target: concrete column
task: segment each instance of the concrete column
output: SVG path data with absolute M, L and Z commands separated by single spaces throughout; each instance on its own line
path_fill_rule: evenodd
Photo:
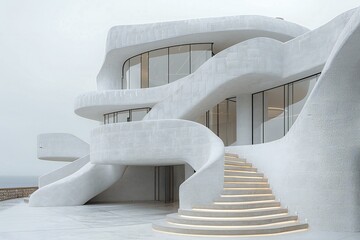
M 236 145 L 247 145 L 252 144 L 252 95 L 250 94 L 244 94 L 237 96 L 236 108 L 237 118 L 237 138 Z

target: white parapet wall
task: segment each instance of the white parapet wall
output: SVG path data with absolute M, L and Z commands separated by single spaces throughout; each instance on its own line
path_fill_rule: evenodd
M 71 134 L 67 133 L 48 133 L 46 134 L 42 134 L 38 135 L 37 142 L 37 154 L 38 158 L 42 160 L 63 161 L 70 162 L 89 154 L 89 144 L 85 142 L 79 138 Z
M 192 204 L 198 204 L 211 203 L 215 198 L 219 197 L 223 186 L 224 167 L 223 163 L 224 157 L 224 146 L 222 141 L 210 130 L 204 126 L 195 122 L 180 120 L 159 120 L 155 121 L 147 121 L 111 124 L 99 127 L 92 131 L 91 140 L 90 160 L 92 164 L 131 165 L 152 165 L 156 166 L 167 165 L 174 165 L 188 163 L 196 172 L 180 186 L 180 208 L 185 209 L 191 209 Z

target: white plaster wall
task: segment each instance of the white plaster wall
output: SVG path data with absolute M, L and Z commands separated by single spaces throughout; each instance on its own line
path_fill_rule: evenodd
M 65 133 L 48 133 L 46 134 L 42 134 L 38 135 L 37 142 L 37 154 L 38 158 L 42 160 L 65 161 L 72 161 L 89 154 L 89 144 L 85 142 L 77 137 L 71 134 Z
M 45 186 L 32 193 L 29 200 L 29 206 L 36 207 L 44 206 L 48 207 L 55 206 L 70 206 L 83 205 L 90 199 L 104 191 L 121 178 L 127 166 L 97 165 L 88 163 L 74 173 L 62 179 Z
M 275 195 L 280 199 L 282 203 L 298 213 L 302 219 L 307 218 L 312 229 L 338 231 L 360 231 L 360 78 L 360 43 L 360 9 L 358 9 L 344 28 L 314 89 L 298 118 L 288 133 L 284 138 L 270 143 L 248 146 L 228 147 L 227 151 L 237 153 L 246 158 L 268 177 Z
M 215 198 L 219 196 L 222 189 L 223 181 L 223 162 L 224 146 L 221 140 L 208 129 L 204 126 L 194 122 L 181 120 L 159 120 L 155 121 L 144 121 L 112 124 L 99 127 L 92 131 L 91 138 L 90 161 L 94 164 L 133 165 L 151 165 L 155 166 L 168 165 L 175 165 L 187 163 L 191 165 L 197 172 L 184 182 L 180 187 L 180 208 L 185 209 L 190 209 L 193 204 L 210 203 Z M 141 145 L 141 151 L 138 150 Z

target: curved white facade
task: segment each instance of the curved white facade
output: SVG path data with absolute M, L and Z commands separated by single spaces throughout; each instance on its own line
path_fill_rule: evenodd
M 356 9 L 342 14 L 318 29 L 311 31 L 299 26 L 282 20 L 255 16 L 245 16 L 114 27 L 109 32 L 105 62 L 97 78 L 98 90 L 79 96 L 75 102 L 75 113 L 83 117 L 99 121 L 105 124 L 93 130 L 90 145 L 90 164 L 87 155 L 89 150 L 70 150 L 79 145 L 69 140 L 69 150 L 62 152 L 58 150 L 66 147 L 58 135 L 39 136 L 39 146 L 52 146 L 52 150 L 41 148 L 39 158 L 54 160 L 68 158 L 78 160 L 44 179 L 44 186 L 30 197 L 30 206 L 54 206 L 83 204 L 115 183 L 123 176 L 127 166 L 164 166 L 188 164 L 184 179 L 178 181 L 179 189 L 180 210 L 178 215 L 169 217 L 168 222 L 153 226 L 156 230 L 183 234 L 216 235 L 249 235 L 279 233 L 307 229 L 306 220 L 312 229 L 344 231 L 359 231 L 360 222 L 359 157 L 360 142 L 359 87 L 360 11 Z M 122 63 L 133 56 L 159 48 L 195 42 L 209 42 L 214 44 L 214 55 L 194 72 L 176 81 L 159 87 L 135 89 L 121 89 Z M 262 91 L 262 132 L 266 122 L 284 121 L 284 138 L 269 143 L 250 145 L 254 140 L 254 95 Z M 229 121 L 224 123 L 224 113 L 218 104 L 225 99 L 236 97 L 236 123 L 237 141 L 233 146 L 225 147 L 225 151 L 236 155 L 224 156 L 224 143 L 213 132 L 215 127 L 219 136 L 219 128 L 229 131 Z M 286 118 L 290 113 L 290 103 L 306 102 L 293 126 L 286 126 Z M 302 93 L 295 92 L 296 82 L 313 75 L 318 76 L 313 91 L 308 83 Z M 151 108 L 150 112 L 138 119 L 126 114 L 122 120 L 118 120 L 118 114 L 123 110 L 135 111 L 140 108 Z M 155 199 L 160 193 L 156 186 L 157 172 L 155 167 L 155 175 L 139 176 L 133 170 L 131 176 L 146 182 L 154 180 Z M 193 122 L 217 105 L 216 119 L 211 111 L 206 114 L 206 124 L 210 129 Z M 259 221 L 232 222 L 230 216 L 240 218 L 259 217 Z M 270 95 L 270 89 L 277 89 L 280 85 L 283 96 Z M 135 188 L 130 177 L 120 180 Z M 113 123 L 104 121 L 107 114 L 113 114 Z M 280 219 L 272 217 L 279 214 L 292 214 Z M 253 230 L 247 229 L 250 224 L 256 225 Z M 263 227 L 276 222 L 276 227 Z M 189 221 L 189 217 L 202 219 Z M 236 228 L 226 233 L 228 227 Z M 291 128 L 286 135 L 286 127 Z M 251 167 L 254 162 L 258 168 Z

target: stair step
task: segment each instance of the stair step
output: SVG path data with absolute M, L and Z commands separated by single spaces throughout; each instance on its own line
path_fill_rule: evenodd
M 240 220 L 236 220 L 229 218 L 228 219 L 224 218 L 213 218 L 189 217 L 183 216 L 175 213 L 167 215 L 166 220 L 171 223 L 191 225 L 214 226 L 251 226 L 271 224 L 284 222 L 295 221 L 299 220 L 297 216 L 288 216 L 290 215 L 282 216 L 273 216 L 261 218 L 246 219 Z
M 253 172 L 257 172 L 257 168 L 248 167 L 238 166 L 231 166 L 225 165 L 224 168 L 224 170 L 235 171 L 240 171 Z
M 225 160 L 224 163 L 225 166 L 235 166 L 248 167 L 252 167 L 252 164 L 251 163 L 232 161 Z
M 217 227 L 210 226 L 206 227 L 196 226 L 195 225 L 189 226 L 185 226 L 172 224 L 164 221 L 162 221 L 153 224 L 153 229 L 164 232 L 180 234 L 195 235 L 204 235 L 227 236 L 237 236 L 256 235 L 271 234 L 289 232 L 299 230 L 304 230 L 308 228 L 308 224 L 292 223 L 273 226 L 269 226 L 253 227 L 247 229 L 239 228 Z
M 225 156 L 230 157 L 234 157 L 238 158 L 239 157 L 238 154 L 229 153 L 225 153 Z
M 228 188 L 230 189 L 225 188 L 222 192 L 222 195 L 248 195 L 265 194 L 272 194 L 272 190 L 270 189 L 242 189 Z
M 268 181 L 268 179 L 266 178 L 253 178 L 237 176 L 234 177 L 230 176 L 224 176 L 224 183 L 229 182 L 260 182 L 267 183 Z
M 271 202 L 256 203 L 240 204 L 218 204 L 198 205 L 194 205 L 193 208 L 195 210 L 203 210 L 201 209 L 208 210 L 236 210 L 255 209 L 266 208 L 275 207 L 279 207 L 281 206 L 279 202 L 273 201 Z
M 224 170 L 224 175 L 227 176 L 232 176 L 249 177 L 264 177 L 264 174 L 255 172 L 240 172 Z
M 271 186 L 267 183 L 247 183 L 237 182 L 233 182 L 229 183 L 225 182 L 224 184 L 224 188 L 268 188 Z
M 272 215 L 287 214 L 289 210 L 282 208 L 278 208 L 276 209 L 269 209 L 246 211 L 214 211 L 184 210 L 179 209 L 178 212 L 180 215 L 194 217 L 205 217 L 224 218 L 234 218 L 257 217 L 261 216 L 262 217 Z
M 226 195 L 226 197 L 221 197 L 216 199 L 215 202 L 243 202 L 260 201 L 275 200 L 275 196 L 271 194 L 267 195 L 262 195 L 244 196 L 240 196 L 232 197 L 232 195 Z
M 224 156 L 225 161 L 231 161 L 240 162 L 238 161 L 246 162 L 246 159 L 245 158 L 241 158 L 228 156 Z

